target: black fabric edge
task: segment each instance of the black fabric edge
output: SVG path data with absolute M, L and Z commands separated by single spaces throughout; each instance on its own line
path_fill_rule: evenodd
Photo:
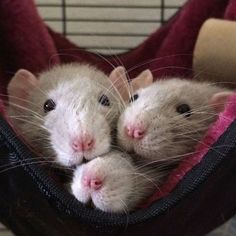
M 58 211 L 69 216 L 78 218 L 83 223 L 87 225 L 95 225 L 98 227 L 105 227 L 109 228 L 113 227 L 118 228 L 123 227 L 127 227 L 127 218 L 128 220 L 128 225 L 138 224 L 159 216 L 164 213 L 180 201 L 184 199 L 187 195 L 195 190 L 215 169 L 222 162 L 227 158 L 227 154 L 235 147 L 236 141 L 236 120 L 232 122 L 232 123 L 224 133 L 211 148 L 200 163 L 187 173 L 181 181 L 172 192 L 165 197 L 159 200 L 146 209 L 142 209 L 130 214 L 128 217 L 124 214 L 113 214 L 107 213 L 97 210 L 88 209 L 78 202 L 69 192 L 65 191 L 57 185 L 55 183 L 38 165 L 26 165 L 22 167 L 31 177 L 39 189 L 52 204 L 55 203 L 54 208 L 56 207 Z M 4 119 L 0 116 L 0 134 L 4 137 L 9 148 L 15 152 L 19 160 L 27 160 L 27 158 L 32 158 L 32 155 L 24 144 L 18 139 L 13 131 Z

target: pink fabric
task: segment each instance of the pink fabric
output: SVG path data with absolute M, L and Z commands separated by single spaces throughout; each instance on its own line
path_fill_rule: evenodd
M 35 6 L 33 0 L 0 0 L 0 91 L 1 95 L 6 94 L 6 86 L 10 79 L 17 70 L 21 68 L 25 68 L 36 74 L 54 64 L 75 61 L 84 62 L 88 62 L 95 65 L 108 74 L 112 68 L 110 64 L 97 55 L 85 51 L 70 42 L 64 37 L 47 28 L 38 14 Z M 129 70 L 129 74 L 131 78 L 135 76 L 145 69 L 150 68 L 153 72 L 156 78 L 167 76 L 177 76 L 192 77 L 192 58 L 193 50 L 199 30 L 204 21 L 210 17 L 227 19 L 232 20 L 236 19 L 236 0 L 189 0 L 185 6 L 167 24 L 151 34 L 149 38 L 136 48 L 128 52 L 118 56 L 123 65 Z M 208 130 L 207 134 L 203 140 L 203 144 L 199 145 L 198 150 L 198 154 L 187 158 L 180 165 L 169 177 L 168 181 L 164 184 L 160 191 L 152 197 L 151 201 L 155 200 L 168 194 L 176 185 L 186 172 L 199 162 L 212 144 L 216 141 L 236 116 L 236 109 L 234 105 L 236 101 L 236 94 L 231 99 L 226 109 L 220 116 L 217 122 Z M 118 65 L 115 56 L 104 56 L 108 61 L 114 65 Z M 0 112 L 3 113 L 3 105 L 0 101 Z

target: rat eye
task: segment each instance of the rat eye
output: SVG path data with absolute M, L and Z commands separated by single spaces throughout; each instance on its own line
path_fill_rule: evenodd
M 46 113 L 50 111 L 55 109 L 56 105 L 54 101 L 51 99 L 50 99 L 46 100 L 46 102 L 44 104 L 44 112 Z
M 138 99 L 139 95 L 137 94 L 135 94 L 131 97 L 129 102 L 133 102 Z
M 182 105 L 177 106 L 176 111 L 181 114 L 184 114 L 185 118 L 186 117 L 192 116 L 191 115 L 190 109 L 191 110 L 189 106 L 190 105 L 184 104 L 180 104 Z
M 107 96 L 106 95 L 102 95 L 99 99 L 99 103 L 104 106 L 110 106 L 110 102 Z

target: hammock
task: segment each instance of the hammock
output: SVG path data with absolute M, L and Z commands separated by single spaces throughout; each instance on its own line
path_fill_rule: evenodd
M 168 179 L 159 190 L 148 201 L 145 207 L 129 214 L 111 214 L 88 208 L 81 204 L 46 173 L 44 169 L 35 164 L 29 164 L 30 160 L 34 156 L 26 146 L 20 141 L 7 122 L 7 118 L 4 114 L 4 102 L 6 91 L 6 87 L 10 79 L 18 69 L 24 68 L 36 74 L 45 69 L 55 64 L 75 61 L 80 62 L 87 62 L 95 65 L 108 74 L 112 69 L 111 63 L 118 66 L 115 56 L 103 56 L 106 60 L 95 54 L 79 48 L 61 35 L 54 32 L 43 23 L 36 10 L 33 0 L 0 0 L 0 88 L 1 95 L 0 110 L 0 184 L 1 188 L 0 201 L 0 220 L 17 235 L 38 235 L 42 236 L 55 235 L 102 235 L 106 233 L 112 235 L 178 235 L 203 235 L 220 225 L 236 213 L 236 174 L 236 150 L 235 146 L 236 142 L 236 95 L 231 96 L 224 112 L 219 115 L 219 119 L 209 128 L 195 155 L 188 157 L 171 173 Z M 118 55 L 123 64 L 127 69 L 136 68 L 129 71 L 130 78 L 134 77 L 145 69 L 149 68 L 156 78 L 175 76 L 193 78 L 192 63 L 192 56 L 194 47 L 199 30 L 205 20 L 212 17 L 232 20 L 236 19 L 236 2 L 232 0 L 189 0 L 185 6 L 166 24 L 155 32 L 138 47 L 126 53 Z M 5 166 L 14 167 L 15 163 L 22 163 L 19 167 L 6 170 Z

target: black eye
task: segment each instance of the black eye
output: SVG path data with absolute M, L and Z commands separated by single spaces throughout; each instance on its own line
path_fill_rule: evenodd
M 138 99 L 139 95 L 137 94 L 135 94 L 131 97 L 129 102 L 133 102 Z
M 106 95 L 102 95 L 99 99 L 99 103 L 104 106 L 110 106 L 110 102 L 107 96 Z
M 44 112 L 46 113 L 50 111 L 55 109 L 56 105 L 54 101 L 51 99 L 50 99 L 46 100 L 46 102 L 44 104 Z
M 184 104 L 180 104 L 182 105 L 179 105 L 176 109 L 178 113 L 183 114 L 184 114 L 185 117 L 187 117 L 191 116 L 191 110 L 189 106 L 190 105 Z

